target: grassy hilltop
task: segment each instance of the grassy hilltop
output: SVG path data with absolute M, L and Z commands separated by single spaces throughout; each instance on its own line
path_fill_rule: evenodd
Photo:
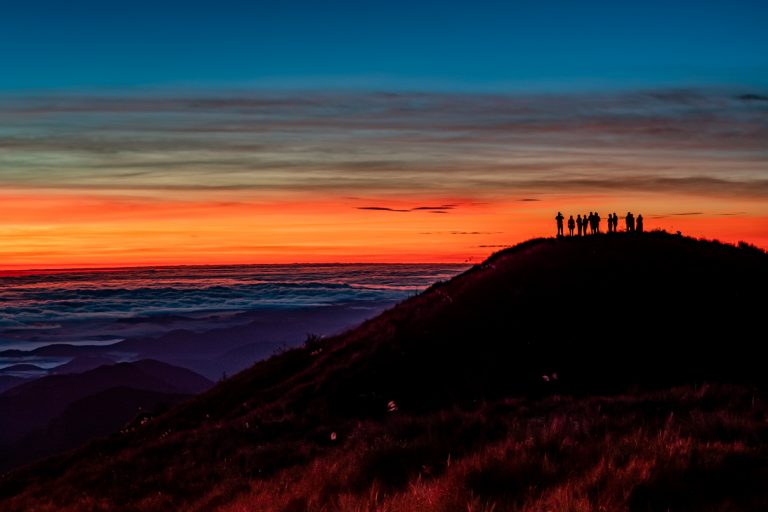
M 0 510 L 228 510 L 327 511 L 680 510 L 764 510 L 768 508 L 768 419 L 765 364 L 758 355 L 764 339 L 768 281 L 768 254 L 748 246 L 737 247 L 657 232 L 636 236 L 622 234 L 560 239 L 536 239 L 502 251 L 450 281 L 438 284 L 338 337 L 318 339 L 257 364 L 161 416 L 127 426 L 121 433 L 0 477 Z

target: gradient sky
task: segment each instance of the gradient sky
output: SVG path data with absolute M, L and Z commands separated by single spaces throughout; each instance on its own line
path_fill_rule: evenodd
M 552 232 L 555 212 L 644 213 L 647 228 L 679 229 L 687 234 L 768 245 L 768 3 L 759 1 L 699 2 L 237 2 L 4 2 L 0 21 L 0 268 L 316 261 L 475 261 L 502 246 Z

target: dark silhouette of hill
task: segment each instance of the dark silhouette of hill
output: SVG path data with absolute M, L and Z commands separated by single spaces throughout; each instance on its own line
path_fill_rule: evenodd
M 5 367 L 0 369 L 0 373 L 24 372 L 27 371 L 38 372 L 42 372 L 46 370 L 38 366 L 32 364 L 26 363 L 22 363 Z
M 22 379 L 26 379 L 40 377 L 46 375 L 47 371 L 46 369 L 32 364 L 22 363 L 20 364 L 14 364 L 0 369 L 0 378 L 5 377 L 17 377 Z
M 27 379 L 21 377 L 4 375 L 0 375 L 0 393 L 8 389 L 12 388 L 21 384 L 27 381 Z
M 147 407 L 153 407 L 170 397 L 187 397 L 209 389 L 213 382 L 193 372 L 156 361 L 143 360 L 137 362 L 106 365 L 78 374 L 52 375 L 18 385 L 0 394 L 0 465 L 6 468 L 18 463 L 34 459 L 36 455 L 51 453 L 55 450 L 75 446 L 89 438 L 82 433 L 94 431 L 101 435 L 106 435 L 137 414 L 137 397 Z M 131 389 L 133 394 L 122 391 L 118 393 L 116 389 Z M 181 398 L 174 398 L 172 402 L 177 403 Z M 87 405 L 95 406 L 89 412 Z M 97 402 L 93 396 L 102 397 Z M 79 417 L 73 411 L 83 413 Z
M 55 504 L 60 509 L 106 509 L 117 504 L 127 510 L 195 509 L 346 510 L 543 510 L 763 510 L 768 503 L 768 492 L 761 484 L 768 475 L 764 363 L 759 357 L 768 282 L 768 256 L 761 250 L 658 233 L 532 240 L 498 253 L 449 282 L 440 283 L 338 337 L 318 339 L 257 364 L 138 428 L 2 477 L 0 487 L 8 511 Z
M 85 355 L 75 357 L 67 363 L 57 366 L 49 371 L 53 374 L 61 374 L 82 373 L 102 366 L 115 364 L 115 361 L 105 357 L 89 355 Z
M 94 439 L 115 433 L 136 418 L 144 414 L 157 414 L 193 396 L 190 392 L 171 393 L 130 387 L 118 386 L 99 391 L 69 403 L 63 411 L 49 420 L 43 428 L 27 432 L 10 446 L 2 450 L 4 458 L 2 466 L 7 468 L 80 445 Z

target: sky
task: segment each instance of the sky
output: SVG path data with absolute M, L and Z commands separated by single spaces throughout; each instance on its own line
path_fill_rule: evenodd
M 768 248 L 768 3 L 760 1 L 532 2 L 253 2 L 38 2 L 5 0 L 0 25 L 0 268 L 296 262 L 417 261 L 474 262 L 505 246 L 533 237 L 553 235 L 555 213 L 643 213 L 647 226 L 732 242 L 743 240 Z

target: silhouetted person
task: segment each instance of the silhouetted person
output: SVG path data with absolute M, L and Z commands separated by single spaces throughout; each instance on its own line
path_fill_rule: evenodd
M 561 212 L 558 212 L 557 216 L 555 217 L 557 224 L 557 235 L 558 237 L 563 236 L 563 223 L 564 217 Z
M 599 233 L 600 231 L 600 223 L 601 219 L 597 211 L 594 215 L 595 233 Z
M 610 233 L 612 232 L 613 219 L 612 214 L 609 213 L 607 220 L 607 232 Z
M 642 214 L 638 214 L 638 216 L 636 220 L 636 232 L 641 233 L 643 232 L 643 218 Z
M 581 215 L 579 214 L 576 219 L 577 232 L 578 236 L 582 236 L 582 233 L 583 223 Z
M 590 233 L 594 233 L 594 216 L 593 212 L 590 211 L 588 218 L 588 224 L 590 231 Z
M 575 222 L 572 215 L 570 215 L 568 222 L 569 236 L 573 236 L 574 232 Z
M 628 212 L 625 218 L 626 227 L 626 231 L 629 232 L 634 232 L 635 224 L 635 220 L 633 214 L 630 212 Z
M 614 211 L 613 216 L 613 231 L 615 234 L 618 230 L 618 217 L 616 213 Z
M 588 233 L 588 228 L 589 222 L 588 217 L 585 213 L 582 217 L 583 236 L 584 235 L 585 237 Z

